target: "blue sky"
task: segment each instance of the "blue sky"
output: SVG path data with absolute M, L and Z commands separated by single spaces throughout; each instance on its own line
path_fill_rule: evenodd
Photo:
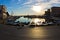
M 37 5 L 38 6 L 42 6 L 44 11 L 47 10 L 47 9 L 52 7 L 53 6 L 59 6 L 60 8 L 60 0 L 0 0 L 0 5 L 5 5 L 7 8 L 8 13 L 9 12 L 10 15 L 13 10 L 15 16 L 16 15 L 21 15 L 25 14 L 23 15 L 32 14 L 38 14 L 36 13 L 32 10 L 31 11 L 31 7 Z M 39 14 L 40 14 L 40 13 L 39 12 Z

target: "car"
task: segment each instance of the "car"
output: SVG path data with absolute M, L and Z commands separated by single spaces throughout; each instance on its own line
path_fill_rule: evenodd
M 20 25 L 19 21 L 16 22 L 12 20 L 7 20 L 6 24 L 9 25 L 19 26 Z
M 13 21 L 11 20 L 7 20 L 6 23 L 8 25 L 12 25 L 13 23 Z
M 18 26 L 20 26 L 20 23 L 19 22 L 15 22 L 11 25 Z

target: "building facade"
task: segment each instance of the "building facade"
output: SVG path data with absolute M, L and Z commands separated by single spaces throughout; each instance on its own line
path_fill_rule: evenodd
M 52 21 L 50 22 L 52 22 L 56 20 L 56 21 L 60 21 L 60 7 L 51 7 L 53 8 L 49 9 L 46 11 L 45 10 L 46 20 L 48 22 Z
M 0 5 L 0 20 L 1 22 L 0 23 L 4 23 L 4 22 L 7 18 L 9 14 L 7 13 L 5 5 Z M 8 14 L 8 15 L 7 16 L 7 14 Z
M 55 17 L 60 17 L 60 7 L 52 7 L 51 10 L 51 15 Z

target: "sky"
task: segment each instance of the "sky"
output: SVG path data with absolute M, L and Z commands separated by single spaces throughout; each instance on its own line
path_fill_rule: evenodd
M 54 6 L 60 7 L 60 0 L 0 0 L 0 5 L 5 5 L 7 9 L 7 12 L 8 10 L 9 14 L 12 14 L 13 11 L 14 14 L 12 15 L 38 15 L 36 14 L 41 15 L 43 15 L 46 10 L 49 9 Z M 37 13 L 38 12 L 36 12 L 34 12 L 38 10 L 39 8 L 37 10 L 36 6 L 40 6 L 41 10 L 42 8 L 41 12 Z M 35 11 L 34 10 L 32 10 L 33 8 L 34 6 L 36 9 L 35 10 Z

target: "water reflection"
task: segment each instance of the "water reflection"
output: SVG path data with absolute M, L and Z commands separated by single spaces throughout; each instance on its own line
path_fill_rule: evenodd
M 43 22 L 45 22 L 45 19 L 41 18 L 33 18 L 32 20 L 31 18 L 30 25 L 42 25 Z
M 29 18 L 20 17 L 20 18 L 15 21 L 23 22 L 27 22 L 26 23 L 34 21 L 33 22 L 35 21 L 36 23 L 38 21 L 45 22 L 45 19 L 43 18 L 31 18 L 33 19 Z
M 44 32 L 44 29 L 40 27 L 39 29 L 39 27 L 35 27 L 35 28 L 30 29 L 28 33 L 29 36 L 33 38 L 44 38 L 46 36 L 44 35 L 48 33 Z
M 15 21 L 24 22 L 30 22 L 32 20 L 29 18 L 20 17 L 20 18 Z

